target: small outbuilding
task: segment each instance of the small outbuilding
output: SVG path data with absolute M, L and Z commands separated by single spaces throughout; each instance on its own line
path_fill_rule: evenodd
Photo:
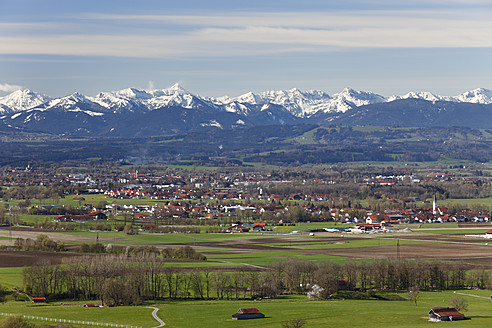
M 265 315 L 260 312 L 257 308 L 240 308 L 236 313 L 232 315 L 232 319 L 237 320 L 254 319 L 261 318 L 265 318 Z
M 452 321 L 463 320 L 467 319 L 464 314 L 460 312 L 455 308 L 437 306 L 432 308 L 429 312 L 429 317 L 431 320 L 440 321 Z
M 32 300 L 33 303 L 46 303 L 46 298 L 44 297 L 33 297 Z

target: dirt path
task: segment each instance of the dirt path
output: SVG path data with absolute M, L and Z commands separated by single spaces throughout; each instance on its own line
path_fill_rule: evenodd
M 454 294 L 464 295 L 467 296 L 479 298 L 490 300 L 491 300 L 491 298 L 477 295 L 470 294 L 458 292 L 454 292 Z
M 158 326 L 154 326 L 153 328 L 157 328 L 165 326 L 165 322 L 160 319 L 157 315 L 157 313 L 159 310 L 158 308 L 154 307 L 146 307 L 152 309 L 153 309 L 152 316 L 153 316 L 155 320 L 159 322 L 159 324 Z

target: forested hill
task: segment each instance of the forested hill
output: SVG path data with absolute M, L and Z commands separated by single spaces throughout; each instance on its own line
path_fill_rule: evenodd
M 362 125 L 398 126 L 415 127 L 450 127 L 454 126 L 480 128 L 485 129 L 492 128 L 492 105 L 448 102 L 442 101 L 434 102 L 418 99 L 404 99 L 391 102 L 374 104 L 353 108 L 342 114 L 334 117 L 323 120 L 336 124 L 353 126 Z
M 48 135 L 39 135 L 25 134 L 21 137 L 4 134 L 0 143 L 0 165 L 24 166 L 28 164 L 72 160 L 76 162 L 91 160 L 104 161 L 108 160 L 142 164 L 156 162 L 177 165 L 229 166 L 234 165 L 269 165 L 288 166 L 329 164 L 355 162 L 395 162 L 414 163 L 458 160 L 484 163 L 492 160 L 492 129 L 474 129 L 459 127 L 440 128 L 430 127 L 413 128 L 409 127 L 400 127 L 396 128 L 371 126 L 360 127 L 328 125 L 292 125 L 257 126 L 230 130 L 214 130 L 156 137 L 128 138 L 107 138 L 95 137 L 78 139 L 58 138 Z

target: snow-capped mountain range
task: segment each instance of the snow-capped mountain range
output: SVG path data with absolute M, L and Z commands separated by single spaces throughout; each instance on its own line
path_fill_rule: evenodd
M 350 109 L 365 105 L 388 102 L 403 99 L 421 99 L 433 102 L 441 101 L 460 102 L 483 104 L 492 104 L 492 90 L 480 88 L 465 92 L 453 97 L 436 95 L 430 92 L 410 92 L 402 96 L 395 96 L 385 97 L 371 92 L 359 91 L 347 88 L 338 93 L 331 95 L 319 90 L 303 91 L 296 88 L 284 91 L 267 91 L 256 94 L 251 92 L 232 98 L 227 96 L 215 98 L 197 96 L 182 88 L 178 83 L 167 89 L 157 90 L 142 90 L 131 88 L 110 92 L 102 92 L 93 97 L 76 93 L 63 97 L 54 99 L 27 89 L 19 90 L 0 98 L 0 115 L 13 114 L 23 111 L 34 110 L 43 111 L 55 109 L 70 111 L 82 111 L 90 115 L 102 115 L 108 113 L 144 112 L 171 107 L 179 107 L 190 109 L 207 107 L 220 111 L 234 113 L 246 116 L 252 112 L 268 109 L 270 105 L 277 105 L 297 118 L 308 118 L 316 114 L 344 112 Z
M 71 136 L 113 136 L 118 137 L 149 136 L 215 129 L 230 129 L 260 125 L 305 124 L 382 125 L 411 126 L 463 126 L 485 128 L 492 128 L 492 91 L 482 88 L 469 91 L 453 97 L 440 96 L 427 92 L 411 92 L 401 96 L 384 97 L 375 93 L 355 90 L 348 88 L 332 95 L 319 90 L 305 91 L 294 89 L 283 91 L 268 91 L 255 94 L 250 92 L 235 98 L 225 96 L 216 98 L 196 96 L 176 84 L 166 90 L 141 90 L 133 88 L 110 92 L 102 92 L 94 96 L 87 96 L 77 93 L 58 98 L 53 98 L 28 90 L 20 90 L 0 98 L 0 133 L 37 132 Z

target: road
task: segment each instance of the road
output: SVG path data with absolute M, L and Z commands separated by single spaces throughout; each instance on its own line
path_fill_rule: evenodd
M 157 326 L 152 327 L 152 328 L 156 328 L 165 326 L 165 322 L 160 319 L 157 315 L 157 313 L 159 310 L 158 308 L 154 307 L 146 307 L 152 309 L 153 309 L 152 315 L 156 321 L 157 320 L 159 323 L 159 325 Z

